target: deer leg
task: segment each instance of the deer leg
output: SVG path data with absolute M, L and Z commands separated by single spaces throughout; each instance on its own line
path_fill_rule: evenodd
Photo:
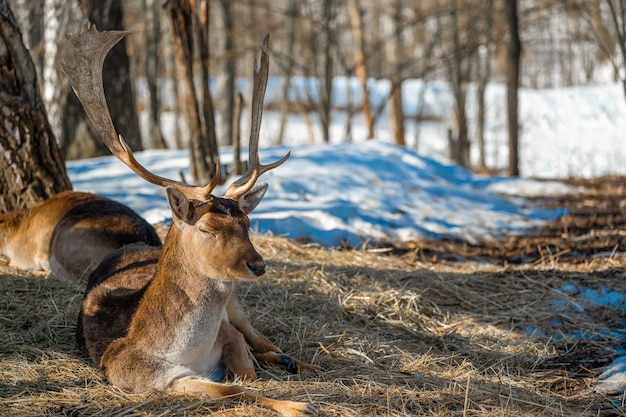
M 297 373 L 303 370 L 322 370 L 317 366 L 303 362 L 283 353 L 281 349 L 277 347 L 257 330 L 253 327 L 244 311 L 238 298 L 233 294 L 230 298 L 227 307 L 228 321 L 244 336 L 246 341 L 252 348 L 252 353 L 259 362 L 272 364 L 283 368 L 292 373 Z
M 215 399 L 228 397 L 233 398 L 241 398 L 251 402 L 255 402 L 274 410 L 287 417 L 296 417 L 310 415 L 318 416 L 319 412 L 318 407 L 310 403 L 278 400 L 256 395 L 237 385 L 227 385 L 215 382 L 199 377 L 189 376 L 174 381 L 170 387 L 170 391 L 174 393 L 196 395 L 204 395 L 211 399 Z
M 229 300 L 226 308 L 229 322 L 242 334 L 247 342 L 255 352 L 282 352 L 280 349 L 253 327 L 243 309 L 239 300 L 235 294 L 232 294 Z
M 240 377 L 245 380 L 253 380 L 257 379 L 253 364 L 250 357 L 246 343 L 242 334 L 234 327 L 228 321 L 224 320 L 221 324 L 217 337 L 216 344 L 220 344 L 222 348 L 221 360 L 223 364 L 227 366 L 233 374 Z
M 321 367 L 301 361 L 283 353 L 277 352 L 267 352 L 261 353 L 252 351 L 252 353 L 256 360 L 262 363 L 272 364 L 283 368 L 289 372 L 295 374 L 305 370 L 324 371 Z

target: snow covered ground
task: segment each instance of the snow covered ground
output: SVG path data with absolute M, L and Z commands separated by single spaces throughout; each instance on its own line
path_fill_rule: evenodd
M 353 122 L 353 143 L 344 143 L 345 113 L 333 113 L 331 144 L 319 144 L 319 132 L 311 139 L 302 117 L 290 116 L 285 146 L 262 148 L 261 161 L 276 161 L 290 149 L 292 156 L 284 165 L 261 177 L 271 186 L 265 199 L 251 217 L 253 229 L 334 246 L 344 243 L 359 246 L 375 241 L 390 242 L 409 242 L 422 238 L 455 237 L 471 242 L 494 239 L 507 234 L 526 232 L 562 215 L 560 211 L 540 208 L 522 196 L 563 194 L 572 190 L 560 182 L 534 180 L 530 178 L 592 177 L 613 174 L 626 175 L 626 141 L 626 107 L 618 85 L 607 85 L 543 91 L 521 90 L 521 179 L 482 176 L 473 174 L 446 161 L 446 132 L 452 104 L 449 88 L 445 84 L 408 81 L 404 92 L 406 112 L 414 115 L 418 110 L 442 121 L 422 123 L 416 136 L 415 122 L 407 122 L 408 149 L 393 146 L 388 122 L 384 115 L 377 125 L 377 140 L 365 141 L 365 131 L 358 114 Z M 162 190 L 145 182 L 112 157 L 68 162 L 68 172 L 76 190 L 91 191 L 123 202 L 153 222 L 168 219 L 169 211 Z M 504 167 L 506 159 L 506 125 L 503 86 L 495 85 L 488 88 L 487 155 L 490 167 Z M 178 170 L 187 171 L 188 160 L 186 151 L 148 151 L 136 155 L 140 162 L 159 175 L 179 179 Z M 626 385 L 626 357 L 622 357 L 606 370 L 601 388 L 611 391 L 622 391 Z M 278 114 L 266 112 L 262 130 L 262 146 L 272 144 L 278 128 Z M 592 295 L 595 303 L 617 303 L 626 307 L 626 295 L 608 291 Z M 334 103 L 341 105 L 347 88 L 351 88 L 357 100 L 360 92 L 355 83 L 338 80 Z M 372 82 L 372 99 L 380 101 L 385 94 L 388 83 Z M 221 149 L 222 163 L 230 163 L 230 149 Z M 583 301 L 590 296 L 587 288 L 575 288 Z M 173 128 L 172 120 L 166 118 L 163 126 L 166 133 Z M 470 95 L 468 110 L 473 124 L 474 105 Z M 279 91 L 270 84 L 268 102 Z M 420 103 L 421 88 L 426 88 Z
M 502 194 L 535 194 L 552 195 L 566 192 L 570 189 L 562 183 L 478 176 L 454 165 L 444 164 L 380 140 L 358 144 L 314 145 L 268 148 L 260 152 L 262 161 L 276 161 L 291 149 L 292 155 L 284 165 L 264 175 L 261 179 L 269 183 L 270 188 L 263 202 L 251 215 L 252 227 L 262 233 L 269 231 L 292 238 L 305 239 L 327 246 L 348 244 L 359 247 L 368 242 L 409 242 L 424 238 L 455 237 L 471 242 L 498 238 L 510 233 L 522 233 L 558 217 L 561 211 L 537 208 L 528 200 Z M 170 213 L 161 189 L 141 179 L 112 156 L 68 163 L 68 171 L 76 190 L 96 192 L 127 204 L 153 223 L 168 219 Z M 149 151 L 136 154 L 140 163 L 162 176 L 177 179 L 179 169 L 186 171 L 188 159 L 186 151 Z M 233 156 L 224 148 L 220 159 L 228 164 Z M 220 187 L 215 193 L 223 194 L 226 187 Z

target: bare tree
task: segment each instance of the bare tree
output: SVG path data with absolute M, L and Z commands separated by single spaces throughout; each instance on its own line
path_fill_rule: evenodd
M 336 27 L 336 12 L 337 4 L 331 0 L 323 0 L 322 2 L 308 1 L 301 3 L 302 25 L 306 28 L 301 31 L 302 35 L 301 42 L 308 46 L 300 51 L 297 58 L 305 76 L 309 77 L 308 86 L 303 93 L 305 97 L 297 97 L 301 101 L 297 103 L 308 125 L 310 120 L 308 112 L 315 112 L 318 118 L 323 142 L 329 142 L 330 136 L 331 113 L 335 65 Z M 314 138 L 313 133 L 309 137 Z
M 288 115 L 290 111 L 290 101 L 289 94 L 291 87 L 291 78 L 293 75 L 295 61 L 293 57 L 296 37 L 297 18 L 299 13 L 298 0 L 290 0 L 287 15 L 288 19 L 287 24 L 287 48 L 286 52 L 287 56 L 287 63 L 284 70 L 282 90 L 281 115 L 280 128 L 276 144 L 282 144 L 286 129 Z
M 161 29 L 159 11 L 160 11 L 158 2 L 154 0 L 142 0 L 143 11 L 143 15 L 145 26 L 144 36 L 145 42 L 145 49 L 142 55 L 148 96 L 147 110 L 148 114 L 148 132 L 145 144 L 147 148 L 154 149 L 162 149 L 166 147 L 159 121 L 160 117 L 159 90 L 158 81 L 160 65 L 162 58 L 159 48 Z
M 508 122 L 509 144 L 509 161 L 508 174 L 511 176 L 519 176 L 519 154 L 518 150 L 519 144 L 518 98 L 519 79 L 521 52 L 521 43 L 519 35 L 517 3 L 517 0 L 504 0 L 506 19 L 509 34 L 508 38 L 507 53 L 507 69 L 506 73 L 507 85 L 507 106 Z
M 44 0 L 14 0 L 10 2 L 15 17 L 22 34 L 24 44 L 31 54 L 33 61 L 38 73 L 39 84 L 43 85 L 43 32 L 46 25 L 44 23 Z
M 477 129 L 476 134 L 479 150 L 479 166 L 481 170 L 487 171 L 485 143 L 485 123 L 486 113 L 485 94 L 486 88 L 491 76 L 492 59 L 493 39 L 492 34 L 495 10 L 494 4 L 494 0 L 487 0 L 485 7 L 485 20 L 482 33 L 480 37 L 480 43 L 478 53 L 476 54 L 477 64 L 477 85 L 476 98 L 477 104 L 476 127 Z
M 367 83 L 368 76 L 367 72 L 367 68 L 365 60 L 365 52 L 366 48 L 363 30 L 363 20 L 362 15 L 363 11 L 359 0 L 348 0 L 348 9 L 352 34 L 354 61 L 354 72 L 360 83 L 361 88 L 362 112 L 368 133 L 368 139 L 374 138 L 374 120 L 371 113 L 371 105 L 369 97 L 369 89 Z
M 594 31 L 602 52 L 608 57 L 613 67 L 616 77 L 621 83 L 624 96 L 626 100 L 626 0 L 593 0 L 590 5 L 592 9 L 592 22 Z
M 209 25 L 209 6 L 207 0 L 198 0 L 192 5 L 189 1 L 179 0 L 168 0 L 166 4 L 170 19 L 170 25 L 178 69 L 184 81 L 179 87 L 179 93 L 186 98 L 182 101 L 186 104 L 184 111 L 190 133 L 190 169 L 192 178 L 195 183 L 209 182 L 216 171 L 218 156 L 213 104 L 209 86 L 209 47 L 208 43 Z M 200 77 L 201 82 L 200 93 L 196 91 L 194 80 L 195 76 L 194 65 L 194 47 L 197 41 L 201 72 Z
M 390 42 L 388 44 L 388 49 L 389 65 L 392 70 L 389 76 L 391 84 L 391 90 L 390 94 L 391 100 L 391 114 L 395 143 L 400 146 L 405 146 L 404 112 L 403 108 L 402 89 L 402 56 L 403 51 L 402 32 L 403 23 L 402 18 L 404 5 L 402 0 L 396 0 L 393 4 L 393 12 L 390 18 L 390 25 L 392 30 Z
M 236 93 L 235 79 L 236 81 L 236 52 L 233 8 L 231 0 L 220 0 L 219 4 L 221 12 L 222 22 L 222 33 L 220 37 L 222 40 L 222 45 L 221 50 L 223 54 L 223 62 L 221 75 L 217 78 L 221 80 L 219 91 L 220 95 L 220 108 L 222 117 L 220 142 L 225 145 L 232 145 L 234 140 L 233 136 L 234 128 L 233 124 L 234 120 L 234 112 L 233 112 Z
M 7 0 L 0 0 L 0 88 L 0 111 L 3 116 L 3 121 L 0 125 L 0 149 L 3 149 L 3 157 L 0 161 L 0 210 L 5 211 L 31 206 L 61 191 L 71 189 L 71 184 L 57 146 L 55 138 L 47 119 L 44 105 L 40 97 L 35 67 L 27 49 L 23 44 L 20 32 Z
M 336 44 L 336 35 L 335 24 L 336 12 L 333 0 L 323 0 L 322 23 L 322 54 L 320 58 L 322 62 L 321 68 L 320 85 L 320 109 L 319 114 L 323 137 L 324 142 L 329 142 L 330 138 L 331 110 L 332 105 L 333 83 L 334 68 L 333 45 Z
M 459 17 L 460 11 L 458 5 L 459 0 L 449 0 L 451 22 L 450 24 L 452 53 L 448 62 L 450 79 L 455 100 L 454 112 L 456 124 L 456 138 L 449 141 L 452 147 L 451 154 L 461 166 L 470 168 L 470 144 L 468 134 L 468 127 L 466 109 L 467 85 L 470 79 L 470 64 L 469 49 L 466 44 L 462 44 L 462 37 L 469 40 L 467 26 L 463 27 L 461 20 L 467 21 L 469 20 L 466 16 Z
M 57 0 L 44 0 L 44 23 L 43 74 L 43 85 L 42 98 L 47 110 L 48 119 L 56 138 L 60 137 L 62 132 L 62 120 L 63 98 L 69 90 L 66 84 L 61 83 L 57 68 L 58 44 L 62 35 L 66 30 L 62 23 L 65 20 L 62 15 L 71 8 L 65 7 L 65 1 Z
M 114 125 L 118 131 L 123 132 L 129 145 L 134 150 L 143 150 L 137 114 L 133 111 L 129 112 L 128 108 L 135 109 L 134 89 L 131 81 L 129 60 L 126 48 L 126 40 L 122 40 L 111 52 L 104 64 L 104 87 L 110 97 L 109 104 Z M 69 158 L 82 158 L 110 154 L 87 119 L 82 108 L 73 93 L 69 91 L 63 115 L 63 136 L 59 139 L 62 152 Z M 96 25 L 99 30 L 118 30 L 123 29 L 123 9 L 121 0 L 99 1 L 79 0 L 83 15 Z

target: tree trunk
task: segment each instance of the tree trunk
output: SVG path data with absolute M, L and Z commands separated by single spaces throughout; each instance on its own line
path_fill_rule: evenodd
M 620 55 L 621 69 L 618 73 L 622 84 L 623 93 L 626 100 L 626 77 L 624 74 L 624 64 L 626 61 L 626 1 L 623 0 L 615 2 L 610 0 L 606 0 L 607 5 L 608 4 L 613 25 L 617 39 L 617 48 Z
M 202 124 L 204 140 L 202 144 L 209 174 L 201 183 L 207 182 L 212 178 L 216 171 L 216 165 L 219 158 L 214 109 L 215 109 L 210 89 L 210 54 L 209 37 L 210 15 L 209 17 L 210 5 L 208 0 L 196 0 L 196 13 L 191 16 L 195 18 L 196 37 L 199 47 L 202 76 L 201 81 L 203 124 Z
M 186 105 L 183 109 L 190 133 L 190 169 L 194 184 L 207 184 L 215 172 L 218 159 L 218 150 L 215 129 L 214 110 L 209 85 L 210 76 L 209 71 L 209 47 L 208 43 L 209 21 L 209 3 L 203 0 L 198 0 L 194 5 L 193 10 L 189 1 L 173 0 L 168 0 L 165 6 L 168 10 L 177 64 L 184 79 L 178 91 L 187 96 L 183 101 Z M 196 91 L 194 80 L 194 41 L 198 44 L 201 67 L 201 81 L 200 94 Z M 202 104 L 198 98 L 202 97 Z
M 404 112 L 403 108 L 402 91 L 401 56 L 403 47 L 401 34 L 403 5 L 402 0 L 396 0 L 394 9 L 392 26 L 394 31 L 390 44 L 390 52 L 389 56 L 391 61 L 392 73 L 390 77 L 391 85 L 391 91 L 392 117 L 394 133 L 394 140 L 397 146 L 405 146 Z
M 183 95 L 180 87 L 180 80 L 185 71 L 180 66 L 175 54 L 172 36 L 173 32 L 171 20 L 165 19 L 164 22 L 167 25 L 170 35 L 164 43 L 163 41 L 163 47 L 165 56 L 164 63 L 165 77 L 172 82 L 168 86 L 167 96 L 172 97 L 174 102 L 168 104 L 173 108 L 169 109 L 174 112 L 174 124 L 172 133 L 173 137 L 169 139 L 174 145 L 174 149 L 183 149 L 184 145 L 183 140 L 183 135 L 184 118 L 182 110 L 185 104 Z
M 465 106 L 466 106 L 466 92 L 467 88 L 466 77 L 464 69 L 467 57 L 463 54 L 459 31 L 458 12 L 454 0 L 451 0 L 452 20 L 452 47 L 454 52 L 453 56 L 450 60 L 450 71 L 451 81 L 455 102 L 456 136 L 455 146 L 456 146 L 455 154 L 457 157 L 457 163 L 465 168 L 469 168 L 470 164 L 470 145 L 468 135 L 467 118 Z
M 15 19 L 8 5 L 8 0 L 0 0 L 0 112 L 3 116 L 3 121 L 0 125 L 0 147 L 3 151 L 3 156 L 0 160 L 0 211 L 8 211 L 31 206 L 59 192 L 71 189 L 71 185 L 53 133 L 46 117 L 45 109 L 39 93 L 35 66 L 23 42 Z
M 219 4 L 221 5 L 223 28 L 222 39 L 222 54 L 225 58 L 222 68 L 221 80 L 220 99 L 222 120 L 220 132 L 220 142 L 225 145 L 232 145 L 234 140 L 233 133 L 233 111 L 236 92 L 235 79 L 236 81 L 235 36 L 235 30 L 232 6 L 231 0 L 220 0 Z
M 284 74 L 283 79 L 281 109 L 281 117 L 279 134 L 275 144 L 282 145 L 286 129 L 287 120 L 291 107 L 289 96 L 289 94 L 291 87 L 291 79 L 295 62 L 293 56 L 296 34 L 296 21 L 298 13 L 298 0 L 290 0 L 290 3 L 288 15 L 287 40 L 288 44 L 286 53 L 287 57 L 287 63 Z
M 507 51 L 507 69 L 506 73 L 507 85 L 507 103 L 508 123 L 509 145 L 509 165 L 508 174 L 511 176 L 519 176 L 519 153 L 518 148 L 519 144 L 518 103 L 519 76 L 521 52 L 521 42 L 519 36 L 517 6 L 517 0 L 505 0 L 505 5 L 506 19 L 509 32 Z
M 103 83 L 108 105 L 115 128 L 124 138 L 133 151 L 139 151 L 143 150 L 136 111 L 133 86 L 130 79 L 129 60 L 126 50 L 126 40 L 122 39 L 109 53 L 103 67 Z M 61 149 L 65 151 L 68 158 L 81 158 L 111 154 L 108 150 L 95 130 L 88 121 L 80 104 L 71 91 L 67 99 L 63 119 L 63 136 L 61 140 Z M 81 9 L 86 17 L 97 26 L 97 30 L 118 30 L 123 29 L 123 12 L 121 0 L 100 1 L 80 0 Z
M 320 120 L 324 142 L 328 143 L 330 140 L 330 131 L 333 82 L 333 66 L 332 46 L 335 41 L 335 32 L 333 27 L 334 13 L 333 0 L 323 0 L 323 46 L 323 55 L 321 59 L 323 61 L 322 74 L 320 78 Z
M 162 149 L 166 148 L 159 121 L 160 120 L 159 91 L 157 81 L 159 76 L 160 50 L 159 52 L 160 29 L 160 23 L 158 9 L 158 2 L 154 0 L 143 0 L 144 6 L 145 38 L 145 51 L 142 55 L 148 94 L 147 113 L 148 111 L 148 130 L 147 135 L 146 148 L 151 149 Z
M 22 33 L 22 39 L 25 46 L 30 52 L 34 64 L 38 74 L 38 83 L 43 86 L 43 39 L 45 26 L 43 9 L 45 0 L 13 0 L 11 3 L 14 16 Z
M 170 19 L 170 24 L 174 52 L 176 57 L 177 65 L 183 78 L 182 82 L 178 87 L 185 106 L 183 110 L 189 131 L 190 169 L 191 176 L 194 182 L 206 181 L 210 178 L 210 174 L 206 159 L 205 147 L 203 145 L 203 141 L 200 111 L 198 100 L 194 85 L 193 61 L 192 57 L 193 51 L 193 36 L 191 10 L 187 1 L 170 0 L 166 4 Z
M 351 28 L 354 46 L 354 63 L 355 67 L 354 71 L 356 76 L 360 81 L 362 98 L 362 112 L 365 124 L 368 131 L 368 139 L 374 138 L 374 120 L 371 111 L 371 104 L 369 98 L 369 90 L 367 84 L 367 68 L 365 62 L 365 40 L 363 34 L 363 21 L 361 13 L 359 0 L 349 0 L 348 4 Z
M 235 98 L 232 123 L 233 129 L 233 139 L 232 150 L 233 158 L 231 174 L 234 175 L 242 175 L 245 171 L 244 167 L 241 161 L 241 117 L 244 99 L 242 93 L 238 92 Z
M 477 137 L 479 149 L 479 166 L 482 171 L 487 171 L 485 143 L 485 121 L 486 115 L 485 94 L 486 88 L 491 76 L 491 60 L 492 62 L 491 49 L 493 40 L 491 33 L 493 26 L 494 0 L 488 0 L 486 6 L 485 26 L 483 26 L 482 41 L 482 50 L 477 55 L 478 67 L 477 98 Z

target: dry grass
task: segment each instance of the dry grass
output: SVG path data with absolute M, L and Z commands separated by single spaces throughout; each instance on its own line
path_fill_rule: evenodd
M 369 253 L 358 250 L 331 250 L 299 245 L 281 238 L 257 235 L 256 245 L 268 261 L 269 272 L 259 285 L 241 284 L 238 288 L 253 324 L 278 345 L 296 357 L 322 366 L 327 372 L 292 375 L 274 368 L 259 371 L 260 380 L 246 384 L 250 389 L 276 398 L 308 400 L 320 405 L 322 416 L 596 416 L 622 415 L 621 399 L 597 394 L 591 388 L 600 370 L 615 354 L 612 349 L 617 343 L 604 331 L 621 325 L 620 312 L 600 307 L 588 310 L 584 319 L 573 320 L 550 304 L 551 300 L 562 300 L 563 306 L 577 302 L 559 290 L 565 283 L 606 286 L 626 292 L 626 258 L 621 254 L 572 265 L 554 260 L 511 268 L 472 264 L 421 264 L 413 254 L 399 256 Z M 73 346 L 76 315 L 83 286 L 20 274 L 0 267 L 0 326 L 3 339 L 0 349 L 0 416 L 195 416 L 211 414 L 222 416 L 271 416 L 275 414 L 258 406 L 232 401 L 206 401 L 155 394 L 130 395 L 110 386 L 90 364 L 76 356 Z M 567 336 L 576 329 L 595 336 L 583 339 Z

